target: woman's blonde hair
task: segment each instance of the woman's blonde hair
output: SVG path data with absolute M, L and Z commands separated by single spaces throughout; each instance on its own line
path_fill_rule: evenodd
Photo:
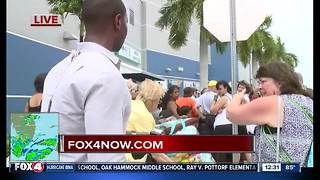
M 137 99 L 139 99 L 145 102 L 148 100 L 157 100 L 155 99 L 160 98 L 164 95 L 164 91 L 162 87 L 156 82 L 149 79 L 145 79 L 140 85 L 139 83 L 139 95 L 138 93 Z

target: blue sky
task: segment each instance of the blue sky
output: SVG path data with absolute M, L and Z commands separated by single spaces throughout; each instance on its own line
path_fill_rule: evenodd
M 284 43 L 287 51 L 294 54 L 298 56 L 299 63 L 295 70 L 301 73 L 304 80 L 304 84 L 313 89 L 313 0 L 268 0 L 271 6 L 270 13 L 273 19 L 273 23 L 269 30 L 273 36 L 279 36 Z

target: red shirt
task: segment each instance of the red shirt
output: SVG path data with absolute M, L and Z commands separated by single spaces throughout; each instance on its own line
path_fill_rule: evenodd
M 190 97 L 181 97 L 177 99 L 176 102 L 176 103 L 178 107 L 187 106 L 191 108 L 191 116 L 194 117 L 198 117 L 198 115 L 196 109 L 196 104 L 195 100 Z

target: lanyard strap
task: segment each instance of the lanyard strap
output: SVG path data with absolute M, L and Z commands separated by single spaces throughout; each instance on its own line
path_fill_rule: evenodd
M 288 98 L 289 102 L 302 111 L 306 118 L 313 124 L 313 116 L 312 114 L 314 113 L 309 112 L 308 109 L 307 109 L 303 106 L 299 104 L 300 103 L 295 100 L 289 97 Z
M 281 102 L 280 96 L 277 97 L 278 102 L 277 107 L 278 107 L 277 110 L 277 139 L 276 154 L 276 162 L 279 162 L 279 158 L 280 142 L 280 121 L 281 115 L 280 111 L 281 112 L 280 108 Z
M 261 150 L 262 136 L 262 130 L 263 126 L 258 127 L 260 128 L 260 130 L 259 137 L 260 135 L 259 142 L 258 157 L 258 162 L 261 162 Z

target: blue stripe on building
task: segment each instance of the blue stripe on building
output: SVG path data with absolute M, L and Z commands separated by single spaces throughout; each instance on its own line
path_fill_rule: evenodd
M 185 78 L 198 79 L 199 81 L 199 76 L 195 75 L 200 72 L 199 71 L 199 62 L 184 58 L 176 56 L 166 54 L 149 50 L 147 50 L 147 71 L 155 74 L 169 76 L 173 76 Z M 178 71 L 178 67 L 183 67 L 183 71 L 181 72 Z M 167 72 L 166 72 L 166 68 L 169 68 L 173 71 Z
M 177 77 L 195 79 L 199 81 L 199 76 L 196 74 L 200 72 L 199 66 L 199 63 L 200 62 L 180 57 L 157 52 L 151 50 L 147 50 L 147 71 L 155 74 L 167 76 L 173 76 Z M 230 49 L 229 44 L 226 48 L 224 53 L 222 54 L 217 53 L 215 44 L 210 46 L 211 56 L 211 64 L 208 65 L 208 81 L 213 79 L 218 80 L 222 80 L 231 81 L 231 62 Z M 183 71 L 181 72 L 178 71 L 178 67 L 183 67 Z M 170 68 L 172 71 L 168 72 L 167 73 L 166 68 Z
M 43 72 L 47 72 L 56 64 L 69 54 L 69 52 L 43 44 L 27 39 L 8 33 L 7 34 L 7 47 L 6 51 L 7 55 L 7 94 L 33 95 L 34 91 L 33 83 L 34 79 L 39 73 Z
M 37 75 L 42 72 L 47 72 L 56 64 L 69 54 L 69 52 L 43 44 L 9 33 L 8 32 L 6 36 L 7 40 L 7 46 L 6 51 L 7 55 L 6 59 L 7 65 L 7 78 L 6 76 L 7 84 L 7 95 L 33 95 L 35 91 L 33 83 L 36 76 Z M 25 98 L 7 98 L 7 112 L 6 114 L 8 122 L 11 112 L 23 112 L 27 99 Z M 7 129 L 9 124 L 7 123 Z
M 208 68 L 208 72 L 209 80 L 224 80 L 228 82 L 231 81 L 231 56 L 230 45 L 228 44 L 223 54 L 221 54 L 217 53 L 215 44 L 213 44 L 210 46 L 211 56 L 211 63 Z

